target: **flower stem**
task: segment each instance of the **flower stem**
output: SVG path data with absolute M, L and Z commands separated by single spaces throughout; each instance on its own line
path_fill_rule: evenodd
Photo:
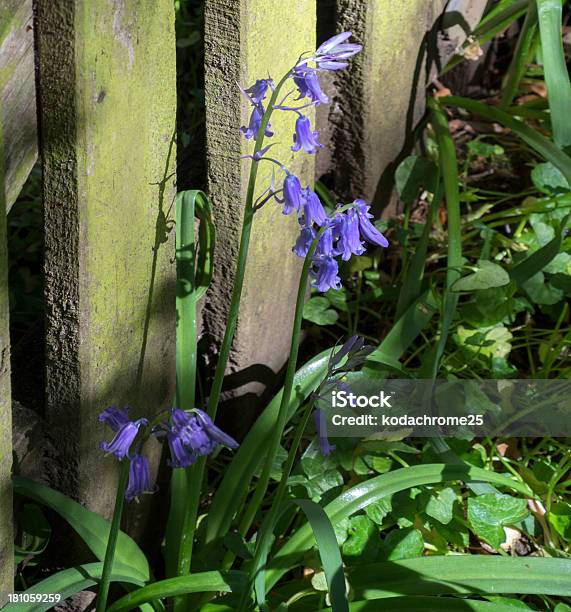
M 313 241 L 305 258 L 299 282 L 290 348 L 290 354 L 286 373 L 282 398 L 279 409 L 277 421 L 273 433 L 261 476 L 241 523 L 239 531 L 243 536 L 247 532 L 264 497 L 269 483 L 271 471 L 287 419 L 288 408 L 292 390 L 297 361 L 301 332 L 301 326 L 309 273 L 312 263 L 312 258 L 318 243 L 327 226 L 325 223 Z M 257 572 L 260 562 L 267 553 L 275 519 L 285 490 L 288 476 L 284 473 L 282 477 L 272 504 L 260 528 L 256 542 L 256 546 L 252 565 L 254 576 Z M 307 418 L 302 419 L 303 424 L 299 429 L 290 452 L 286 466 L 291 469 L 299 441 Z M 242 607 L 246 604 L 248 593 L 246 590 L 242 603 Z
M 105 612 L 109 590 L 112 569 L 124 503 L 124 495 L 127 483 L 129 471 L 129 460 L 126 458 L 122 460 L 115 504 L 113 516 L 109 534 L 100 584 L 96 608 L 96 612 Z
M 251 165 L 247 189 L 245 207 L 234 283 L 227 322 L 207 407 L 207 413 L 214 421 L 216 414 L 222 389 L 223 381 L 236 328 L 246 268 L 253 218 L 255 210 L 254 199 L 258 167 L 258 162 L 253 160 Z M 187 487 L 188 501 L 183 520 L 181 534 L 181 546 L 178 561 L 177 574 L 182 575 L 190 574 L 190 569 L 199 504 L 205 468 L 205 458 L 200 458 L 195 465 L 188 469 Z M 281 88 L 289 77 L 291 71 L 288 71 L 282 78 L 272 93 L 267 109 L 262 118 L 255 142 L 253 156 L 263 148 L 266 128 L 268 124 Z

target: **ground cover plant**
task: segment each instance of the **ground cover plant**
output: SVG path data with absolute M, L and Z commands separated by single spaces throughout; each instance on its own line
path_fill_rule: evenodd
M 215 234 L 209 197 L 201 191 L 182 191 L 177 198 L 177 392 L 173 410 L 154 419 L 131 420 L 125 407 L 102 408 L 101 419 L 112 432 L 101 448 L 122 466 L 113 520 L 109 522 L 50 488 L 16 477 L 14 489 L 25 501 L 18 538 L 19 579 L 28 594 L 60 593 L 62 598 L 96 586 L 98 610 L 162 609 L 219 611 L 230 610 L 510 610 L 514 608 L 563 612 L 571 608 L 571 506 L 569 500 L 571 453 L 566 438 L 503 438 L 409 439 L 402 436 L 328 439 L 318 405 L 319 397 L 360 377 L 379 382 L 390 376 L 414 379 L 564 379 L 569 378 L 571 249 L 567 231 L 571 217 L 571 132 L 565 117 L 571 92 L 560 31 L 563 16 L 560 2 L 501 2 L 486 16 L 468 45 L 482 44 L 518 18 L 522 25 L 514 54 L 501 85 L 478 100 L 450 95 L 444 79 L 429 90 L 427 116 L 414 149 L 400 164 L 394 178 L 404 211 L 388 221 L 375 220 L 367 203 L 358 199 L 339 205 L 332 185 L 304 185 L 272 152 L 272 114 L 296 113 L 296 128 L 290 145 L 297 155 L 312 155 L 322 144 L 304 109 L 329 102 L 320 85 L 321 72 L 347 69 L 361 47 L 343 32 L 293 61 L 284 78 L 242 84 L 251 119 L 241 132 L 253 145 L 248 159 L 250 177 L 231 310 L 212 385 L 205 398 L 197 391 L 197 338 L 194 326 L 197 299 L 206 294 L 212 273 Z M 299 220 L 299 234 L 291 256 L 304 259 L 283 389 L 271 400 L 240 444 L 214 424 L 239 309 L 251 230 L 259 206 L 277 206 Z M 145 494 L 162 495 L 169 508 L 161 563 L 152 567 L 140 547 L 119 528 L 123 507 Z M 39 570 L 50 535 L 42 506 L 59 514 L 82 539 L 97 561 L 44 576 Z M 151 482 L 141 443 L 151 435 L 163 441 L 172 471 L 169 498 Z M 261 163 L 276 167 L 274 183 L 258 185 L 257 169 Z M 8 604 L 6 610 L 43 610 L 54 605 L 30 600 L 30 604 Z M 298 359 L 303 323 L 309 359 Z M 195 216 L 202 222 L 195 237 Z M 305 301 L 308 281 L 313 295 Z

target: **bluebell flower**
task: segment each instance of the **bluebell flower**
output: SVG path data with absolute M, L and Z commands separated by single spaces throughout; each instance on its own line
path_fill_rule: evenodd
M 358 44 L 344 42 L 353 34 L 350 32 L 344 32 L 332 37 L 323 43 L 316 51 L 314 59 L 318 67 L 325 70 L 337 70 L 346 68 L 349 64 L 345 60 L 353 56 L 362 50 L 362 46 Z
M 140 495 L 155 492 L 156 488 L 151 481 L 149 463 L 147 458 L 137 453 L 131 459 L 129 470 L 129 476 L 127 488 L 125 492 L 125 498 L 130 501 L 139 497 Z
M 202 423 L 203 427 L 212 441 L 219 444 L 235 450 L 240 445 L 230 436 L 217 427 L 207 413 L 197 408 L 196 413 L 198 418 Z
M 316 257 L 323 256 L 329 256 L 334 255 L 333 242 L 333 232 L 331 227 L 327 227 L 321 236 L 317 245 L 315 253 Z
M 303 208 L 303 221 L 304 225 L 310 226 L 314 224 L 321 226 L 328 218 L 323 206 L 318 196 L 311 188 L 308 187 L 303 190 L 304 201 Z
M 287 173 L 284 180 L 283 187 L 284 203 L 283 214 L 288 215 L 295 210 L 297 212 L 299 211 L 304 199 L 301 184 L 298 178 L 295 175 Z
M 274 87 L 272 79 L 258 79 L 252 86 L 244 90 L 248 95 L 250 99 L 254 104 L 258 104 L 265 98 L 268 88 L 274 89 Z
M 319 292 L 325 292 L 331 289 L 341 289 L 341 281 L 338 275 L 338 265 L 336 260 L 331 256 L 322 256 L 313 258 L 313 267 L 310 274 L 315 278 L 313 285 Z
M 261 124 L 262 116 L 263 112 L 265 112 L 263 108 L 260 103 L 259 107 L 255 105 L 251 113 L 248 127 L 244 126 L 241 127 L 240 130 L 244 135 L 247 140 L 255 138 L 259 130 Z M 271 130 L 271 125 L 268 123 L 265 129 L 265 136 L 269 137 L 273 136 L 273 132 Z
M 317 431 L 318 435 L 321 453 L 324 456 L 328 456 L 336 449 L 335 445 L 330 444 L 327 433 L 327 428 L 325 416 L 321 409 L 315 409 L 313 413 Z
M 309 98 L 313 102 L 317 105 L 322 103 L 327 104 L 329 99 L 323 91 L 320 84 L 316 71 L 305 64 L 303 64 L 295 68 L 293 75 L 293 79 L 298 88 L 300 94 L 298 99 L 305 97 Z
M 143 418 L 136 421 L 129 420 L 127 414 L 128 408 L 120 409 L 112 408 L 108 408 L 99 415 L 99 420 L 109 425 L 116 434 L 111 443 L 103 442 L 100 444 L 100 448 L 107 453 L 114 454 L 118 459 L 122 459 L 128 455 L 129 450 L 135 439 L 141 425 L 147 426 L 148 421 Z
M 200 456 L 208 455 L 220 444 L 234 449 L 238 447 L 238 443 L 231 437 L 217 427 L 206 413 L 196 409 L 192 415 L 180 409 L 173 409 L 171 413 L 173 425 L 167 430 L 167 439 L 171 453 L 171 466 L 175 468 L 191 466 Z
M 311 130 L 310 120 L 306 117 L 300 114 L 297 120 L 296 120 L 295 133 L 293 137 L 294 144 L 290 149 L 295 152 L 303 148 L 307 153 L 312 154 L 316 153 L 317 149 L 323 146 L 317 141 L 318 133 Z
M 123 408 L 110 407 L 106 409 L 99 415 L 98 420 L 105 423 L 115 432 L 116 432 L 130 420 L 128 415 L 129 407 L 126 406 Z
M 336 255 L 340 255 L 345 262 L 350 259 L 351 255 L 360 255 L 365 252 L 365 248 L 360 239 L 359 226 L 359 219 L 357 214 L 354 209 L 349 209 L 343 214 L 337 214 L 333 221 L 334 232 L 337 239 L 336 248 Z
M 370 206 L 363 200 L 355 200 L 355 203 L 358 217 L 360 233 L 364 240 L 372 244 L 387 248 L 389 246 L 389 242 L 375 227 L 370 221 L 369 219 L 373 218 L 373 215 L 369 213 Z
M 311 227 L 303 227 L 298 238 L 292 250 L 298 257 L 306 257 L 312 242 L 315 238 L 316 234 L 315 230 Z

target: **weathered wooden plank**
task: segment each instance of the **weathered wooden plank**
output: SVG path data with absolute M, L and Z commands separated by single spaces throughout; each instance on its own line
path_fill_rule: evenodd
M 5 602 L 1 593 L 12 591 L 13 581 L 13 544 L 11 476 L 12 458 L 11 397 L 10 388 L 10 357 L 8 279 L 6 227 L 6 211 L 4 191 L 4 175 L 2 126 L 0 122 L 0 608 Z M 0 112 L 3 106 L 0 99 Z
M 37 130 L 34 61 L 34 45 L 32 9 L 32 0 L 3 0 L 0 6 L 0 96 L 3 110 L 0 119 L 4 134 L 5 178 L 4 187 L 7 207 L 8 211 L 16 199 L 37 158 Z
M 176 108 L 174 18 L 172 0 L 38 0 L 36 21 L 39 58 L 39 94 L 41 112 L 46 248 L 45 277 L 46 286 L 47 346 L 46 409 L 50 435 L 59 454 L 53 459 L 58 471 L 52 477 L 57 487 L 85 502 L 90 508 L 107 516 L 113 506 L 117 461 L 103 457 L 97 443 L 109 434 L 97 420 L 98 413 L 108 405 L 132 404 L 133 414 L 149 416 L 169 406 L 173 395 L 174 353 L 174 241 L 166 222 L 173 212 L 175 154 L 173 142 Z M 150 449 L 156 460 L 158 444 Z
M 252 151 L 252 143 L 244 140 L 239 131 L 240 125 L 247 125 L 250 112 L 237 87 L 237 83 L 250 85 L 257 79 L 271 75 L 276 81 L 292 66 L 301 52 L 315 48 L 315 0 L 277 3 L 271 0 L 205 0 L 205 71 L 208 189 L 213 201 L 217 231 L 216 273 L 203 310 L 204 331 L 216 349 L 220 344 L 231 294 L 249 167 L 249 162 L 238 157 Z M 248 266 L 233 354 L 232 371 L 243 373 L 243 382 L 256 381 L 236 392 L 241 395 L 247 390 L 258 394 L 273 378 L 287 357 L 300 262 L 290 253 L 298 228 L 294 218 L 283 216 L 277 203 L 268 202 L 255 216 Z M 272 156 L 281 160 L 306 183 L 313 183 L 314 161 L 312 157 L 290 151 L 295 120 L 295 113 L 275 112 L 271 122 L 274 129 Z M 259 193 L 267 187 L 272 175 L 270 164 L 261 165 L 257 184 Z M 256 364 L 263 364 L 264 368 L 243 370 Z
M 352 30 L 357 40 L 363 44 L 363 53 L 356 57 L 350 70 L 336 73 L 335 83 L 337 105 L 332 106 L 332 114 L 346 118 L 336 126 L 332 142 L 336 188 L 343 197 L 362 197 L 378 204 L 385 203 L 399 156 L 406 148 L 413 129 L 424 112 L 428 67 L 431 78 L 437 75 L 433 69 L 438 63 L 447 60 L 457 45 L 462 42 L 471 26 L 476 24 L 485 7 L 485 0 L 454 0 L 445 27 L 450 28 L 448 50 L 442 50 L 441 15 L 448 0 L 402 0 L 398 2 L 384 2 L 380 0 L 336 0 L 336 31 Z

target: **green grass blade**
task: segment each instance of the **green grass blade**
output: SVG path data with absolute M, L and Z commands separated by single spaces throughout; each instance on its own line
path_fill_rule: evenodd
M 218 488 L 209 511 L 206 533 L 206 543 L 210 543 L 227 532 L 237 511 L 240 507 L 254 473 L 267 452 L 267 443 L 276 419 L 283 390 L 274 397 L 254 424 L 234 456 L 233 460 L 225 472 L 223 480 Z M 331 348 L 319 354 L 298 370 L 294 379 L 294 393 L 289 406 L 289 419 L 295 413 L 311 392 L 315 390 L 325 375 L 329 358 L 331 354 Z
M 436 187 L 433 199 L 430 206 L 423 231 L 403 281 L 402 287 L 400 291 L 396 310 L 395 319 L 397 322 L 414 301 L 418 299 L 421 294 L 424 271 L 429 240 L 435 215 L 440 203 L 442 191 L 439 175 L 436 180 Z
M 525 73 L 528 64 L 535 49 L 536 38 L 538 21 L 535 0 L 529 0 L 528 8 L 524 22 L 520 31 L 512 59 L 504 80 L 503 88 L 500 106 L 505 109 L 511 105 L 517 93 L 519 85 Z
M 119 599 L 106 612 L 125 612 L 133 609 L 145 603 L 167 598 L 177 597 L 193 593 L 204 593 L 208 592 L 221 593 L 239 592 L 244 589 L 247 584 L 247 576 L 244 572 L 236 571 L 219 572 L 215 571 L 208 571 L 185 576 L 176 577 L 156 582 L 128 594 Z
M 368 599 L 391 597 L 399 595 L 429 595 L 486 593 L 493 594 L 523 594 L 571 596 L 571 560 L 567 559 L 532 557 L 520 558 L 480 555 L 447 555 L 443 556 L 420 557 L 412 559 L 363 565 L 348 571 L 348 579 L 357 597 Z
M 333 612 L 348 612 L 348 605 L 343 564 L 334 529 L 327 515 L 321 506 L 309 500 L 298 499 L 290 502 L 299 506 L 306 516 L 316 541 L 329 592 Z M 264 567 L 266 559 L 265 556 L 262 560 L 262 566 L 257 569 L 255 583 L 256 597 L 259 605 L 265 602 L 265 571 Z
M 55 490 L 22 477 L 14 477 L 13 482 L 14 492 L 35 501 L 48 507 L 60 515 L 73 528 L 99 560 L 104 560 L 110 528 L 110 522 L 95 513 L 86 509 L 78 503 Z M 148 562 L 144 554 L 135 542 L 126 534 L 120 531 L 118 537 L 115 554 L 115 561 L 131 568 L 147 581 L 150 575 Z
M 461 277 L 462 255 L 460 200 L 458 182 L 459 174 L 454 141 L 451 136 L 446 116 L 437 100 L 433 98 L 429 100 L 433 128 L 435 132 L 438 145 L 440 170 L 443 180 L 447 214 L 447 235 L 448 241 L 446 287 L 443 303 L 443 309 L 441 320 L 440 336 L 430 364 L 430 378 L 436 378 L 458 301 L 458 294 L 452 291 L 452 285 Z
M 496 122 L 510 129 L 521 138 L 544 159 L 554 164 L 563 174 L 571 184 L 571 158 L 562 151 L 547 138 L 506 112 L 499 109 L 474 100 L 454 96 L 439 98 L 442 104 L 460 107 L 487 119 L 492 122 Z
M 525 485 L 504 475 L 468 465 L 428 464 L 399 469 L 368 480 L 353 487 L 344 492 L 324 508 L 333 525 L 384 497 L 417 486 L 459 480 L 466 482 L 486 482 L 512 489 L 524 495 L 530 496 L 531 492 Z M 313 545 L 311 529 L 306 523 L 293 534 L 274 556 L 270 564 L 271 568 L 267 572 L 266 588 L 272 587 L 283 574 L 298 563 L 304 552 Z
M 562 36 L 562 0 L 537 0 L 538 17 L 544 69 L 544 73 L 547 89 L 553 134 L 553 138 L 556 145 L 563 148 L 571 145 L 571 123 L 569 119 L 569 112 L 571 108 L 571 85 L 565 59 Z
M 394 610 L 410 612 L 453 612 L 457 611 L 492 612 L 514 612 L 514 606 L 505 604 L 461 598 L 443 597 L 411 596 L 391 597 L 387 606 L 380 607 L 379 602 L 375 600 L 367 600 L 351 602 L 349 605 L 349 612 L 379 612 L 380 609 L 388 610 Z M 331 612 L 331 608 L 325 608 L 318 612 Z M 521 609 L 519 606 L 515 609 Z
M 96 562 L 66 569 L 56 573 L 28 588 L 24 593 L 29 594 L 44 594 L 49 593 L 61 595 L 61 601 L 77 593 L 87 589 L 95 585 L 100 581 L 103 568 L 103 562 Z M 111 575 L 111 581 L 120 582 L 142 586 L 145 582 L 145 578 L 135 570 L 127 565 L 115 563 Z M 54 603 L 44 602 L 46 603 L 35 603 L 9 604 L 2 608 L 3 612 L 41 612 L 54 607 Z

